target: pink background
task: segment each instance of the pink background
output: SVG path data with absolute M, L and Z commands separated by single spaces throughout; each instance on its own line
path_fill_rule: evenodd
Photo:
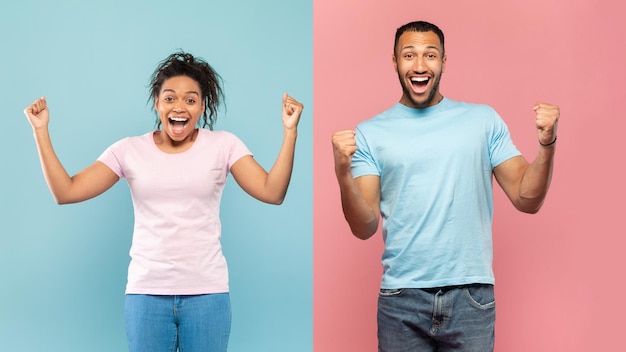
M 588 0 L 460 1 L 415 1 L 314 0 L 314 351 L 376 351 L 376 305 L 382 244 L 380 232 L 366 242 L 352 237 L 342 215 L 334 173 L 330 137 L 333 131 L 352 127 L 397 102 L 401 93 L 391 60 L 395 28 L 408 21 L 423 19 L 439 24 L 446 36 L 447 67 L 441 82 L 441 93 L 453 99 L 491 104 L 509 125 L 515 143 L 530 161 L 538 150 L 531 106 L 538 100 L 559 104 L 561 111 L 557 156 L 552 187 L 542 211 L 536 215 L 517 213 L 496 185 L 495 200 L 494 240 L 497 304 L 496 351 L 613 351 L 623 345 L 625 308 L 624 299 L 625 236 L 624 137 L 626 114 L 624 106 L 626 12 L 621 2 Z

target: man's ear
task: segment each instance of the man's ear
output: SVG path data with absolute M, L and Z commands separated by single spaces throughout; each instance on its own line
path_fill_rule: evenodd
M 447 55 L 444 54 L 442 61 L 442 73 L 446 72 L 445 71 L 446 63 L 447 59 Z
M 396 53 L 392 54 L 392 60 L 394 68 L 394 69 L 397 73 L 398 69 L 397 66 L 397 62 L 395 54 Z

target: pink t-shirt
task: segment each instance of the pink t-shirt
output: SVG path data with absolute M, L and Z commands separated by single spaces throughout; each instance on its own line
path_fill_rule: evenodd
M 153 140 L 153 131 L 141 136 L 125 138 L 110 146 L 98 159 L 122 178 L 126 178 L 130 188 L 134 207 L 135 224 L 130 254 L 131 260 L 128 272 L 127 294 L 187 295 L 228 292 L 228 274 L 227 265 L 221 249 L 221 225 L 219 217 L 221 195 L 231 166 L 242 157 L 251 154 L 242 141 L 229 132 L 200 129 L 193 146 L 183 153 L 169 154 L 158 149 Z

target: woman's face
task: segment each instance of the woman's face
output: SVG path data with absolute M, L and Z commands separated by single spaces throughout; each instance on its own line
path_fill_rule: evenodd
M 173 143 L 182 142 L 191 139 L 200 116 L 204 113 L 205 109 L 199 84 L 192 78 L 185 76 L 175 76 L 164 81 L 158 96 L 155 100 L 155 109 L 158 113 L 162 126 L 164 137 L 168 137 Z

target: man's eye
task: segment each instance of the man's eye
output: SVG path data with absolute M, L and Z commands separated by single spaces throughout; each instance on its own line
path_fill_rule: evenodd
M 409 59 L 413 58 L 413 54 L 405 54 L 405 58 Z

